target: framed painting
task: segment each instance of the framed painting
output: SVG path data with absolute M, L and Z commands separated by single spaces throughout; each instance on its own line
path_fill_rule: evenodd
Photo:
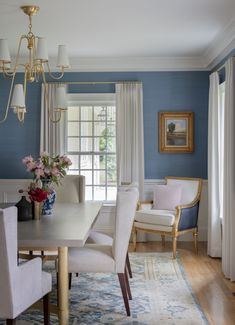
M 163 153 L 191 153 L 194 149 L 193 132 L 194 116 L 193 112 L 159 112 L 159 151 Z

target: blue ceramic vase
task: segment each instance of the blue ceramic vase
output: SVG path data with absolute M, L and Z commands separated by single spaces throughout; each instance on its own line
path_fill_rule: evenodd
M 52 215 L 53 211 L 53 206 L 55 202 L 56 198 L 56 191 L 54 190 L 52 190 L 50 194 L 48 196 L 46 200 L 44 201 L 42 209 L 42 215 Z

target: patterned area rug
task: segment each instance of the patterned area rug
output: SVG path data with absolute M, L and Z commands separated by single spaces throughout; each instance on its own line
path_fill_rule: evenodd
M 70 319 L 69 324 L 74 325 L 78 324 L 83 325 L 113 324 L 120 325 L 202 325 L 208 324 L 206 319 L 200 308 L 198 303 L 192 292 L 187 280 L 180 259 L 172 260 L 172 253 L 131 253 L 130 257 L 133 274 L 133 278 L 130 281 L 133 299 L 130 303 L 132 317 L 125 317 L 125 311 L 118 280 L 117 275 L 95 274 L 79 274 L 78 278 L 73 276 L 72 288 L 70 292 Z M 36 325 L 43 324 L 42 312 L 32 310 L 21 315 L 17 320 L 17 325 Z M 52 300 L 56 302 L 55 277 L 55 272 L 53 272 L 53 289 Z M 51 324 L 58 324 L 58 320 L 56 316 L 52 315 L 51 320 Z M 47 271 L 52 268 L 47 266 Z M 0 325 L 5 323 L 1 320 Z

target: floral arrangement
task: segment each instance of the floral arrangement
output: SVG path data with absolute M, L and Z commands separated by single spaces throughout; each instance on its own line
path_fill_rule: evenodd
M 43 202 L 47 197 L 48 196 L 48 192 L 47 191 L 42 189 L 42 188 L 37 187 L 35 188 L 30 188 L 30 190 L 28 192 L 30 200 L 36 202 Z
M 31 182 L 28 193 L 31 201 L 41 202 L 45 200 L 52 190 L 51 185 L 53 183 L 59 185 L 61 179 L 65 176 L 70 165 L 72 164 L 70 159 L 66 155 L 61 156 L 57 155 L 56 157 L 50 157 L 47 153 L 43 152 L 38 159 L 34 159 L 31 155 L 26 157 L 22 159 L 22 163 L 26 166 L 28 172 L 31 172 L 33 176 L 33 182 Z

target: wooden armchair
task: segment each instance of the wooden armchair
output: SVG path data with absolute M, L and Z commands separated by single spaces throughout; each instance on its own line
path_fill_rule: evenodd
M 177 238 L 181 235 L 190 232 L 193 234 L 195 248 L 197 252 L 198 230 L 198 215 L 202 184 L 202 180 L 198 178 L 190 178 L 166 177 L 166 185 L 180 186 L 182 191 L 180 204 L 176 206 L 174 210 L 161 210 L 153 209 L 152 206 L 153 201 L 140 202 L 138 211 L 136 213 L 133 229 L 133 237 L 134 249 L 136 249 L 136 244 L 137 232 L 140 231 L 148 233 L 153 233 L 160 234 L 162 239 L 162 243 L 165 244 L 165 236 L 169 236 L 172 237 L 173 245 L 173 258 L 176 258 Z

